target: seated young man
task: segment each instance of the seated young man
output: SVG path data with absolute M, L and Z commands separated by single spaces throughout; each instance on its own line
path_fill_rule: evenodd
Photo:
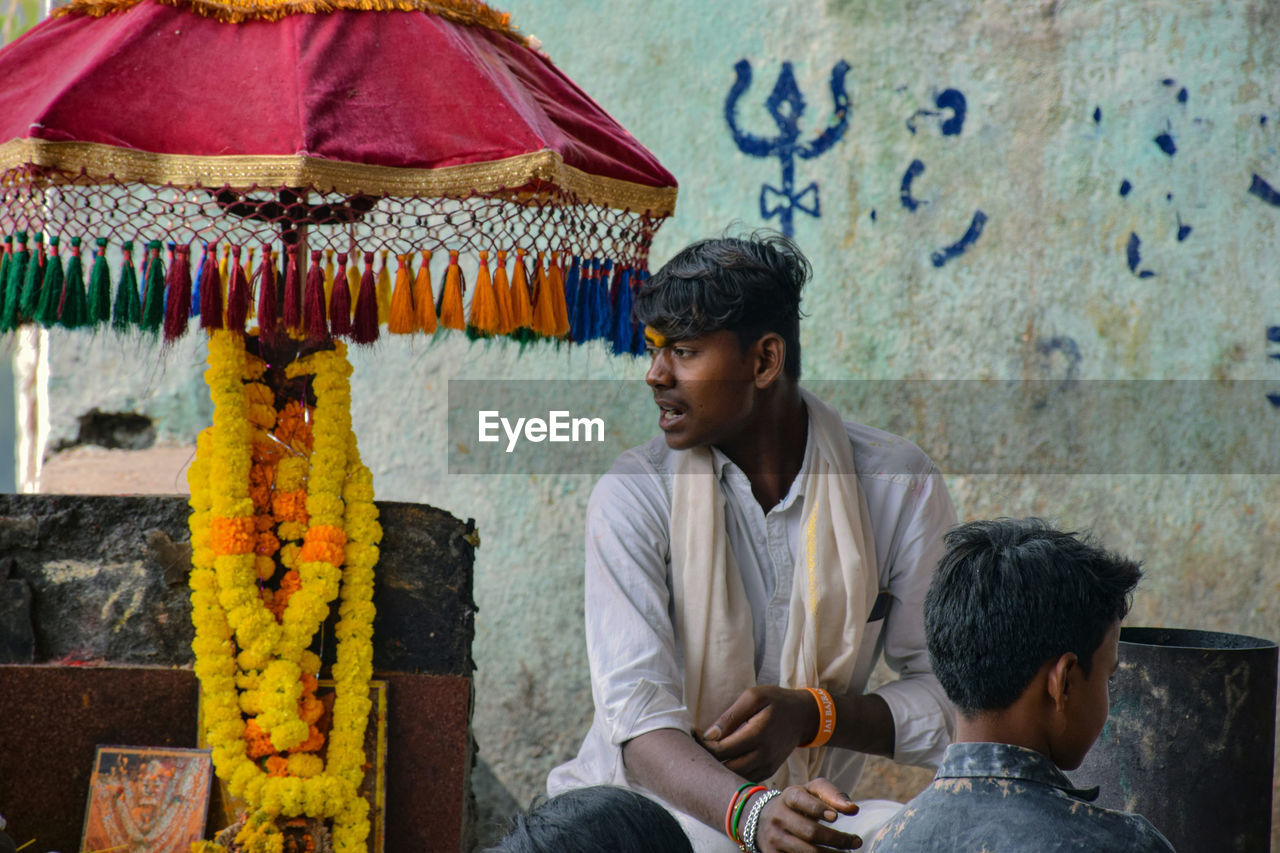
M 925 600 L 926 641 L 936 675 L 959 712 L 955 740 L 947 749 L 933 783 L 880 829 L 870 847 L 874 853 L 988 852 L 1080 850 L 1095 853 L 1170 853 L 1172 846 L 1143 816 L 1090 806 L 1098 791 L 1076 789 L 1062 771 L 1077 769 L 1104 726 L 1109 710 L 1108 680 L 1118 666 L 1118 632 L 1141 574 L 1139 564 L 1036 520 L 999 520 L 964 524 L 946 535 L 947 548 Z
M 585 622 L 596 714 L 577 758 L 555 769 L 547 780 L 550 794 L 585 785 L 618 784 L 650 794 L 672 809 L 698 853 L 747 850 L 771 853 L 857 848 L 869 823 L 848 798 L 868 753 L 935 767 L 949 738 L 952 710 L 927 664 L 921 607 L 947 531 L 956 519 L 940 473 L 919 448 L 902 438 L 848 420 L 801 386 L 800 304 L 810 265 L 794 244 L 781 236 L 700 240 L 671 258 L 637 294 L 636 314 L 645 325 L 651 364 L 646 376 L 662 436 L 624 453 L 592 492 L 586 519 Z M 882 658 L 900 677 L 869 692 L 868 677 Z

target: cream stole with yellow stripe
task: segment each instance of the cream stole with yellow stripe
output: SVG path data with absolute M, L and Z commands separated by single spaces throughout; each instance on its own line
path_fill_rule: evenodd
M 842 421 L 834 409 L 802 389 L 816 448 L 805 482 L 802 541 L 798 549 L 780 669 L 782 687 L 822 687 L 837 695 L 845 692 L 852 677 L 867 619 L 877 594 L 876 561 L 867 505 L 857 482 L 850 443 Z M 676 627 L 684 650 L 684 698 L 698 732 L 707 729 L 745 689 L 755 685 L 752 613 L 726 533 L 724 500 L 709 447 L 680 452 L 673 479 L 670 531 Z M 771 780 L 775 787 L 805 783 L 816 776 L 826 748 L 796 749 Z

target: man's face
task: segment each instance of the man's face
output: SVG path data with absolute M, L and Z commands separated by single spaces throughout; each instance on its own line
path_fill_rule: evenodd
M 693 338 L 672 341 L 655 334 L 647 335 L 647 349 L 652 361 L 646 376 L 659 409 L 659 425 L 669 446 L 674 449 L 723 444 L 733 439 L 750 422 L 755 400 L 754 369 L 751 349 L 743 353 L 736 333 L 725 329 Z
M 1065 735 L 1060 756 L 1054 756 L 1062 770 L 1074 770 L 1080 765 L 1104 727 L 1109 711 L 1109 681 L 1118 668 L 1118 644 L 1120 625 L 1118 621 L 1110 627 L 1093 656 L 1089 677 L 1085 678 L 1081 670 L 1077 686 L 1081 691 L 1078 704 L 1074 704 L 1072 716 Z

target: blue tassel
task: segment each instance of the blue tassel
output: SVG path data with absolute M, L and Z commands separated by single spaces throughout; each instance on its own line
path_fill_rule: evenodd
M 613 306 L 613 322 L 611 332 L 612 348 L 614 355 L 631 354 L 633 336 L 633 321 L 631 316 L 633 304 L 633 299 L 630 285 L 631 273 L 630 269 L 620 267 L 614 279 L 617 283 L 616 300 Z
M 577 306 L 573 318 L 572 338 L 576 342 L 584 342 L 591 339 L 593 328 L 592 311 L 593 307 L 592 290 L 594 283 L 592 278 L 593 272 L 589 262 L 585 260 L 582 263 L 582 270 L 577 293 Z
M 570 267 L 565 276 L 565 302 L 568 314 L 570 330 L 570 339 L 576 342 L 581 342 L 582 338 L 578 335 L 580 320 L 578 307 L 581 278 L 581 265 L 578 256 L 573 256 Z
M 594 293 L 595 303 L 593 313 L 593 327 L 592 338 L 608 340 L 611 334 L 610 275 L 612 268 L 612 261 L 606 260 L 602 263 L 593 260 Z
M 209 260 L 209 241 L 204 241 L 202 245 L 203 249 L 201 257 L 193 282 L 192 289 L 190 313 L 191 317 L 199 316 L 200 312 L 200 285 L 203 278 L 203 272 L 206 264 Z

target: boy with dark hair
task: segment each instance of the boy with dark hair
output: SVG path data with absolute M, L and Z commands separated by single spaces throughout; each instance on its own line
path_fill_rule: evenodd
M 487 849 L 484 853 L 694 853 L 687 837 L 674 817 L 657 803 L 640 794 L 625 788 L 610 786 L 592 786 L 568 791 L 537 804 L 528 811 L 514 816 L 510 830 L 496 846 Z
M 948 741 L 952 710 L 928 666 L 920 608 L 954 513 L 939 471 L 919 449 L 902 438 L 849 421 L 800 386 L 800 294 L 811 270 L 795 243 L 780 235 L 702 240 L 677 253 L 641 290 L 636 302 L 652 361 L 647 375 L 663 436 L 625 452 L 592 491 L 586 522 L 585 619 L 596 714 L 577 758 L 553 770 L 547 782 L 551 794 L 583 785 L 616 784 L 647 792 L 672 809 L 699 853 L 739 850 L 802 853 L 856 848 L 867 817 L 847 797 L 869 752 L 913 764 L 935 765 Z M 867 679 L 882 657 L 899 678 L 868 693 Z
M 879 830 L 870 848 L 877 853 L 925 853 L 1081 850 L 1102 853 L 1170 853 L 1172 846 L 1143 816 L 1090 806 L 1099 791 L 1075 789 L 1062 771 L 1077 769 L 1104 726 L 1109 709 L 1108 680 L 1118 666 L 1118 632 L 1141 574 L 1139 563 L 1109 552 L 1077 534 L 1056 531 L 1038 519 L 1002 520 L 967 523 L 946 534 L 947 549 L 925 600 L 926 639 L 935 674 L 960 713 L 954 743 L 948 747 L 933 783 Z

